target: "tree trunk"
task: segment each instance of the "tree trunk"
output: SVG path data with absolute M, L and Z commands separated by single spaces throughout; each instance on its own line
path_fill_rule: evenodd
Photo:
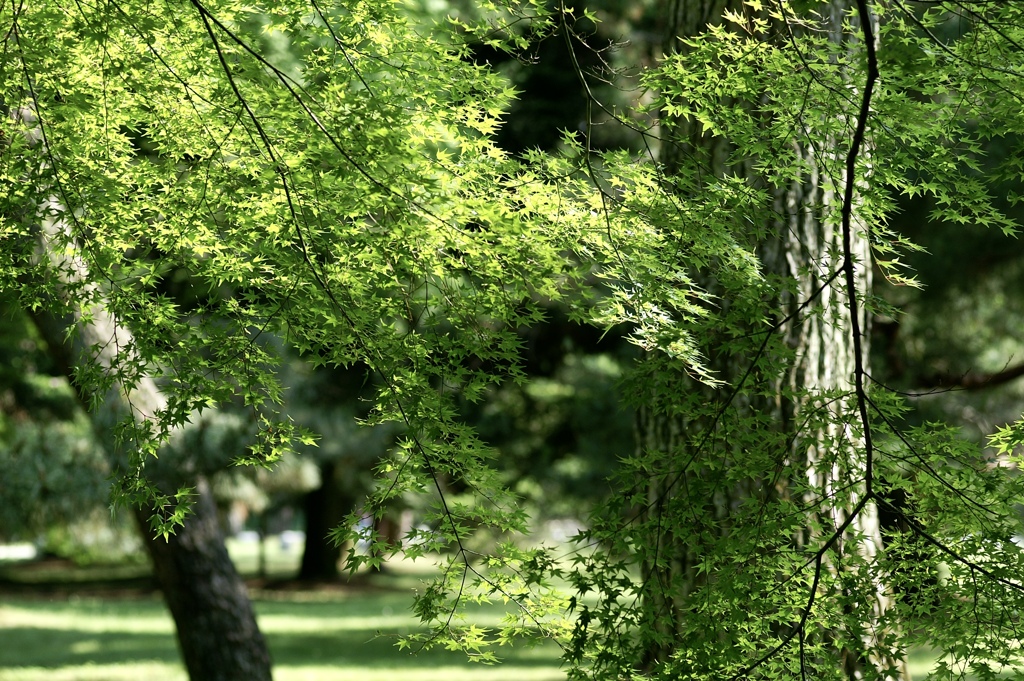
M 340 488 L 335 478 L 338 464 L 336 461 L 326 461 L 320 465 L 321 483 L 319 487 L 307 493 L 304 501 L 305 523 L 305 544 L 298 579 L 310 581 L 335 581 L 340 577 L 339 566 L 343 547 L 334 544 L 328 537 L 329 533 L 343 521 L 346 514 L 353 510 L 355 500 Z
M 258 627 L 245 587 L 227 553 L 209 488 L 204 479 L 186 470 L 176 470 L 168 452 L 157 465 L 147 468 L 148 479 L 164 492 L 172 493 L 182 485 L 195 486 L 193 512 L 169 539 L 153 538 L 147 522 L 156 510 L 152 508 L 137 509 L 135 514 L 154 565 L 154 572 L 176 624 L 178 640 L 186 668 L 192 681 L 269 681 L 272 677 L 269 651 Z M 100 301 L 90 307 L 88 316 L 77 308 L 64 320 L 46 313 L 34 313 L 34 319 L 56 360 L 71 379 L 73 367 L 92 365 L 107 373 L 115 373 L 116 352 L 132 348 L 132 333 L 118 323 L 103 302 L 102 292 L 90 282 L 86 267 L 76 254 L 67 255 L 64 247 L 71 233 L 59 204 L 52 199 L 43 208 L 40 256 L 51 264 L 54 277 L 65 286 L 82 285 Z M 153 378 L 143 375 L 133 387 L 116 380 L 91 415 L 98 436 L 106 448 L 114 469 L 124 469 L 114 431 L 117 424 L 128 418 L 138 422 L 163 410 L 167 404 Z M 66 340 L 69 327 L 73 330 L 70 340 Z M 81 391 L 81 385 L 73 381 L 76 390 Z
M 799 628 L 799 674 L 817 653 L 803 653 L 813 640 L 841 665 L 842 678 L 910 679 L 904 661 L 878 652 L 886 649 L 883 616 L 891 601 L 887 590 L 871 566 L 883 543 L 875 504 L 858 505 L 863 495 L 864 452 L 852 394 L 855 359 L 849 302 L 842 277 L 823 287 L 825 280 L 843 265 L 843 234 L 838 221 L 822 219 L 824 207 L 840 205 L 845 178 L 829 174 L 820 162 L 839 168 L 850 140 L 838 140 L 828 149 L 796 149 L 811 168 L 802 179 L 776 191 L 777 222 L 756 248 L 764 272 L 791 283 L 775 301 L 777 319 L 790 318 L 776 331 L 791 354 L 781 381 L 732 394 L 737 381 L 757 382 L 758 372 L 747 374 L 753 359 L 722 354 L 709 356 L 709 366 L 725 386 L 716 390 L 699 384 L 655 357 L 648 358 L 666 382 L 681 381 L 707 405 L 720 405 L 721 413 L 704 412 L 695 418 L 674 403 L 679 390 L 661 392 L 653 381 L 636 415 L 637 456 L 656 455 L 668 462 L 669 473 L 651 476 L 643 522 L 659 529 L 658 546 L 642 564 L 642 618 L 652 630 L 639 666 L 648 674 L 662 673 L 681 648 L 682 621 L 692 610 L 691 595 L 699 591 L 705 600 L 714 588 L 707 561 L 729 541 L 735 541 L 767 514 L 748 510 L 782 503 L 799 505 L 805 518 L 793 529 L 789 546 L 811 555 L 821 546 L 806 609 L 831 607 L 822 602 L 841 603 L 831 629 L 815 633 L 804 623 L 782 618 L 775 622 L 775 640 L 785 641 L 791 625 Z M 711 138 L 693 121 L 674 121 L 672 141 L 663 142 L 662 160 L 670 173 L 695 158 L 713 174 L 746 173 L 745 167 L 725 167 L 732 149 L 724 138 Z M 742 3 L 729 0 L 670 0 L 667 4 L 667 52 L 676 49 L 678 37 L 696 36 L 719 21 L 726 8 L 743 13 Z M 742 428 L 768 415 L 766 448 L 777 447 L 779 460 L 756 461 L 730 447 L 728 428 Z M 856 262 L 856 286 L 859 294 L 870 290 L 870 252 L 863 225 L 854 225 L 851 250 Z M 849 16 L 849 3 L 836 1 L 821 5 L 836 39 L 842 40 L 841 21 Z M 724 647 L 737 647 L 743 640 L 721 628 L 708 636 Z M 730 476 L 719 461 L 745 461 L 752 472 L 746 476 Z M 669 517 L 697 525 L 679 539 Z M 861 308 L 862 357 L 866 360 L 868 319 Z M 756 613 L 762 593 L 751 593 L 751 611 Z M 704 281 L 705 288 L 718 295 L 714 281 Z M 776 583 L 786 584 L 785 575 L 775 577 Z M 855 520 L 845 524 L 856 508 Z
M 272 678 L 269 651 L 257 625 L 244 583 L 237 573 L 225 547 L 212 497 L 205 480 L 199 479 L 192 514 L 178 530 L 166 540 L 149 538 L 147 528 L 150 509 L 137 509 L 135 513 L 140 528 L 147 537 L 146 546 L 152 559 L 156 577 L 176 624 L 177 638 L 190 679 L 219 681 L 268 680 Z

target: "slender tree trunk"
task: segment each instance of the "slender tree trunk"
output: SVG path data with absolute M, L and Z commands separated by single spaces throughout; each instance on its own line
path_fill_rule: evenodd
M 334 581 L 340 577 L 339 563 L 343 549 L 328 539 L 328 534 L 344 520 L 345 515 L 353 510 L 355 503 L 354 498 L 340 488 L 335 478 L 338 464 L 336 461 L 326 461 L 320 465 L 321 483 L 319 487 L 307 493 L 304 503 L 305 521 L 305 545 L 298 576 L 299 580 L 318 581 Z
M 761 504 L 792 501 L 804 508 L 805 522 L 792 538 L 793 547 L 808 549 L 824 543 L 847 519 L 861 497 L 846 487 L 863 475 L 864 461 L 851 393 L 855 361 L 849 305 L 842 277 L 823 287 L 825 280 L 843 265 L 842 231 L 836 221 L 822 219 L 824 209 L 840 204 L 844 180 L 819 166 L 822 159 L 837 162 L 850 143 L 839 139 L 830 149 L 797 149 L 810 168 L 802 179 L 776 191 L 775 211 L 779 218 L 768 238 L 755 246 L 765 273 L 793 283 L 777 298 L 778 319 L 791 318 L 778 331 L 792 355 L 786 373 L 776 386 L 742 393 L 727 406 L 725 397 L 748 370 L 751 357 L 711 356 L 710 366 L 726 387 L 716 390 L 695 383 L 680 372 L 677 378 L 704 396 L 703 401 L 734 410 L 737 419 L 769 415 L 782 446 L 777 467 L 767 461 L 762 474 L 724 484 L 714 462 L 702 469 L 699 462 L 732 457 L 727 439 L 700 437 L 701 430 L 728 428 L 714 416 L 685 420 L 670 401 L 677 390 L 661 395 L 655 387 L 636 414 L 637 453 L 659 452 L 682 463 L 678 474 L 652 476 L 648 489 L 647 523 L 660 525 L 667 508 L 684 503 L 694 522 L 707 524 L 705 539 L 678 542 L 666 526 L 661 549 L 643 564 L 644 617 L 654 631 L 640 667 L 650 674 L 673 657 L 678 648 L 679 620 L 688 606 L 688 595 L 706 586 L 710 577 L 701 565 L 718 541 L 735 532 L 735 524 L 753 520 L 742 512 L 752 499 Z M 880 642 L 887 634 L 881 623 L 891 600 L 886 587 L 872 571 L 863 569 L 883 548 L 876 506 L 870 502 L 821 558 L 820 598 L 854 601 L 867 597 L 873 602 L 856 610 L 863 620 L 845 631 L 824 632 L 822 639 L 841 661 L 844 678 L 910 679 L 903 660 L 879 657 Z M 693 121 L 675 121 L 672 140 L 663 143 L 662 159 L 670 173 L 696 155 L 713 174 L 745 172 L 745 168 L 725 167 L 731 151 L 727 140 L 707 136 Z M 734 0 L 671 0 L 666 4 L 668 52 L 676 49 L 679 37 L 695 36 L 719 22 L 724 10 L 750 11 Z M 851 249 L 857 263 L 857 292 L 870 290 L 870 253 L 862 225 L 855 225 Z M 837 0 L 820 6 L 831 22 L 835 39 L 842 40 L 841 21 L 849 16 L 849 3 Z M 867 356 L 867 315 L 860 320 L 863 357 Z M 871 573 L 874 587 L 851 583 Z M 805 479 L 777 477 L 772 467 Z M 860 566 L 857 578 L 847 573 L 850 564 Z M 717 635 L 728 646 L 731 634 L 722 632 Z M 715 281 L 704 282 L 715 293 Z M 799 633 L 802 652 L 805 632 Z
M 173 463 L 160 459 L 160 465 L 146 469 L 152 482 L 164 491 L 172 493 L 182 485 L 195 486 L 193 512 L 169 539 L 154 538 L 147 525 L 154 508 L 136 509 L 136 517 L 154 566 L 155 574 L 176 625 L 183 660 L 192 681 L 269 681 L 272 677 L 269 651 L 258 626 L 244 585 L 226 551 L 212 497 L 205 480 L 186 470 L 174 470 Z M 98 302 L 90 307 L 88 316 L 77 308 L 65 319 L 39 312 L 34 315 L 38 328 L 70 379 L 75 366 L 96 366 L 105 373 L 114 372 L 117 352 L 132 348 L 132 332 L 120 325 L 106 307 L 99 288 L 92 288 Z M 133 387 L 115 381 L 91 415 L 97 435 L 103 443 L 115 469 L 122 468 L 114 428 L 125 419 L 140 421 L 165 409 L 167 403 L 153 379 L 143 375 Z M 92 287 L 85 265 L 73 255 L 67 255 L 64 248 L 70 229 L 63 217 L 63 208 L 53 199 L 44 208 L 40 244 L 41 257 L 50 263 L 55 277 L 66 286 L 81 285 Z M 67 340 L 69 327 L 73 328 L 71 340 Z

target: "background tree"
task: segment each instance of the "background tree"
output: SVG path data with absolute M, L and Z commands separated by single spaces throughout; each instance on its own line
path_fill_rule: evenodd
M 145 485 L 147 503 L 135 509 L 136 518 L 147 541 L 143 542 L 153 559 L 154 571 L 175 622 L 181 653 L 190 678 L 219 679 L 270 679 L 270 657 L 256 621 L 244 584 L 227 555 L 217 515 L 203 470 L 197 470 L 196 461 L 174 456 L 173 461 L 152 464 Z M 132 332 L 119 324 L 101 296 L 95 296 L 87 313 L 77 308 L 73 300 L 66 316 L 36 310 L 36 324 L 53 357 L 69 379 L 88 371 L 114 371 L 125 347 L 132 353 Z M 115 376 L 100 396 L 84 393 L 79 382 L 80 398 L 93 407 L 93 425 L 113 468 L 128 468 L 119 455 L 118 426 L 126 423 L 135 428 L 146 429 L 148 419 L 166 409 L 166 402 L 154 379 L 141 374 L 130 384 Z M 55 272 L 57 296 L 83 286 L 90 292 L 97 292 L 83 263 L 76 261 L 67 214 L 51 202 L 39 231 L 40 254 Z M 186 509 L 191 511 L 187 526 L 182 525 L 174 536 L 153 537 L 156 517 L 168 524 L 180 524 Z
M 292 390 L 287 403 L 288 412 L 296 421 L 321 435 L 316 447 L 308 447 L 303 454 L 315 461 L 319 472 L 319 485 L 304 496 L 301 509 L 304 517 L 305 543 L 298 576 L 300 580 L 323 581 L 337 580 L 340 576 L 344 547 L 330 540 L 330 535 L 347 517 L 361 509 L 363 499 L 372 487 L 374 466 L 385 456 L 394 438 L 393 429 L 386 427 L 368 428 L 359 426 L 359 419 L 365 418 L 375 390 L 371 376 L 357 369 L 320 368 L 291 383 Z
M 147 503 L 134 509 L 159 584 L 176 624 L 179 646 L 191 679 L 271 679 L 270 656 L 258 627 L 244 585 L 227 554 L 213 501 L 204 473 L 185 457 L 173 457 L 150 467 L 146 486 L 153 492 Z M 55 360 L 70 380 L 81 374 L 76 369 L 110 371 L 115 367 L 123 347 L 132 348 L 132 332 L 119 324 L 100 299 L 95 298 L 87 316 L 73 307 L 66 318 L 38 310 L 34 319 Z M 100 399 L 78 392 L 82 401 L 93 405 L 93 425 L 114 469 L 127 467 L 119 455 L 117 427 L 127 422 L 145 430 L 149 417 L 167 408 L 157 383 L 143 375 L 130 384 L 114 379 Z M 80 263 L 64 259 L 68 244 L 66 219 L 59 210 L 44 219 L 40 238 L 42 254 L 57 273 L 58 291 L 84 284 L 90 286 L 90 274 Z M 154 517 L 180 526 L 173 536 L 158 532 L 154 537 Z M 164 500 L 162 505 L 155 505 L 156 497 Z M 188 522 L 181 522 L 189 509 Z
M 45 554 L 84 560 L 124 555 L 137 548 L 132 531 L 109 522 L 108 500 L 110 467 L 101 448 L 97 446 L 89 421 L 57 368 L 49 361 L 44 344 L 32 326 L 30 318 L 8 300 L 0 305 L 0 459 L 4 473 L 0 486 L 0 526 L 4 541 L 32 541 Z

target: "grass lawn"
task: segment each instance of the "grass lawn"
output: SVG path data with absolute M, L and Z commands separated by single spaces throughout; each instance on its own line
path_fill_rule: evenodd
M 414 655 L 398 650 L 394 643 L 400 635 L 415 630 L 419 623 L 410 614 L 411 590 L 430 567 L 397 562 L 390 573 L 376 578 L 373 583 L 390 590 L 361 588 L 308 591 L 272 590 L 255 591 L 253 597 L 261 628 L 267 637 L 274 661 L 276 681 L 320 681 L 356 679 L 371 681 L 562 681 L 566 675 L 559 670 L 559 650 L 553 645 L 499 650 L 503 665 L 485 666 L 468 662 L 462 653 L 434 650 Z M 158 594 L 114 597 L 103 592 L 77 591 L 73 587 L 50 595 L 17 592 L 13 595 L 0 594 L 0 681 L 188 681 L 177 651 L 172 620 Z M 88 569 L 46 568 L 23 574 L 23 583 L 60 579 L 71 586 L 103 575 L 102 567 Z M 267 542 L 267 565 L 270 576 L 293 575 L 301 550 L 280 551 L 274 542 Z M 257 551 L 254 545 L 232 545 L 231 552 L 242 573 L 255 573 Z M 924 679 L 935 662 L 935 655 L 925 650 L 914 650 L 909 658 L 913 679 Z M 136 566 L 107 572 L 105 577 L 133 584 L 145 581 L 146 566 Z M 479 625 L 494 625 L 502 610 L 498 606 L 480 611 Z
M 414 655 L 399 651 L 394 644 L 398 635 L 413 630 L 417 623 L 408 612 L 409 595 L 396 593 L 292 592 L 254 598 L 261 626 L 267 637 L 275 663 L 275 678 L 281 681 L 326 681 L 331 679 L 451 681 L 553 681 L 565 678 L 558 668 L 557 648 L 553 646 L 508 650 L 503 665 L 487 667 L 467 662 L 461 654 L 444 651 L 430 651 Z M 187 681 L 174 641 L 173 624 L 161 600 L 155 597 L 110 599 L 78 598 L 50 601 L 19 597 L 0 600 L 0 678 L 4 681 L 112 681 L 146 679 L 157 681 Z
M 78 567 L 40 564 L 29 570 L 17 570 L 22 566 L 6 562 L 5 576 L 26 587 L 0 594 L 0 681 L 188 681 L 175 643 L 173 622 L 158 594 L 144 595 L 149 573 L 148 565 Z M 469 663 L 462 653 L 434 650 L 414 655 L 397 649 L 396 638 L 419 627 L 410 610 L 413 589 L 431 566 L 399 562 L 387 574 L 374 578 L 375 589 L 349 588 L 312 591 L 266 590 L 253 592 L 259 623 L 268 640 L 274 662 L 276 681 L 325 681 L 343 679 L 377 681 L 560 681 L 566 677 L 559 669 L 559 650 L 553 645 L 498 651 L 505 664 L 490 666 Z M 294 576 L 302 546 L 282 547 L 274 537 L 265 545 L 268 576 L 278 578 Z M 252 543 L 229 541 L 229 551 L 243 574 L 255 575 L 259 548 Z M 494 624 L 502 611 L 498 606 L 481 612 L 479 624 Z M 129 594 L 118 596 L 108 588 L 123 583 Z M 98 589 L 91 585 L 96 582 L 108 582 Z
M 554 681 L 566 678 L 558 667 L 558 650 L 552 645 L 504 650 L 504 665 L 486 666 L 470 663 L 459 653 L 432 651 L 411 655 L 394 647 L 396 636 L 414 629 L 417 624 L 408 611 L 408 594 L 376 592 L 296 592 L 256 594 L 255 602 L 261 626 L 268 639 L 275 662 L 275 678 L 279 681 L 324 681 L 342 679 L 377 681 Z M 156 596 L 118 599 L 72 598 L 56 601 L 21 598 L 0 600 L 0 681 L 137 681 L 187 681 L 173 638 L 173 624 L 162 603 Z M 923 679 L 936 658 L 925 651 L 916 651 L 910 659 L 914 679 Z

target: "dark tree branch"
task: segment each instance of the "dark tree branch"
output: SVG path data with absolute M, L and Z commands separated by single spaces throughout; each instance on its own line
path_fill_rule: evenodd
M 922 389 L 955 389 L 969 391 L 978 391 L 996 387 L 1011 382 L 1024 375 L 1024 362 L 1016 365 L 1007 367 L 997 372 L 985 373 L 970 370 L 958 375 L 947 373 L 932 374 L 923 377 L 915 383 Z

